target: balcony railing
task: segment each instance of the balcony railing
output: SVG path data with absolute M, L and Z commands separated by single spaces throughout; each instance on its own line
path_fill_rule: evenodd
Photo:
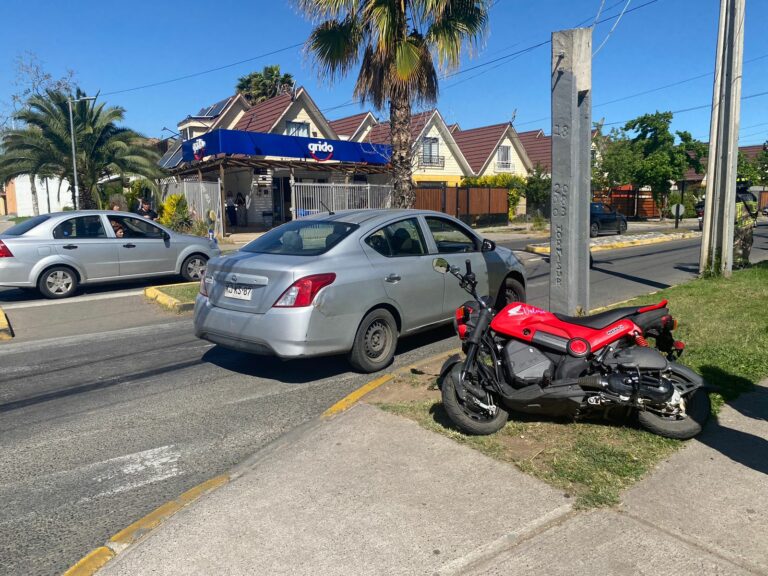
M 429 167 L 436 168 L 444 168 L 445 164 L 445 157 L 436 155 L 428 155 L 420 154 L 418 157 L 418 168 L 425 168 Z
M 495 172 L 513 172 L 514 168 L 514 164 L 509 161 L 495 161 Z

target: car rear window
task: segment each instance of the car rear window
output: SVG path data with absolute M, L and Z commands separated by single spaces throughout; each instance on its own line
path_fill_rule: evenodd
M 333 221 L 319 221 L 311 220 L 303 221 L 299 220 L 287 223 L 266 233 L 240 249 L 242 251 L 256 253 L 283 254 L 297 256 L 309 256 L 322 254 L 336 245 L 359 227 L 355 224 Z
M 49 219 L 51 216 L 46 214 L 33 217 L 23 221 L 1 233 L 6 236 L 21 236 Z

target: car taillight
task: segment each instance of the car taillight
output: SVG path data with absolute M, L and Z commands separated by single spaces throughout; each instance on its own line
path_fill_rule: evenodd
M 0 258 L 5 257 L 13 257 L 13 255 L 9 248 L 6 246 L 2 240 L 0 240 Z
M 336 277 L 336 273 L 327 273 L 325 274 L 318 274 L 305 277 L 298 280 L 287 289 L 275 303 L 273 307 L 305 307 L 311 305 L 315 297 L 320 290 L 326 286 L 334 282 Z

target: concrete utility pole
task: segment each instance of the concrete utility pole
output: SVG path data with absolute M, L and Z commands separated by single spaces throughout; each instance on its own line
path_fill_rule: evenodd
M 552 129 L 551 133 L 552 161 L 550 274 L 550 309 L 554 312 L 573 315 L 589 312 L 589 213 L 591 197 L 591 86 L 592 28 L 579 28 L 552 33 Z
M 728 277 L 732 272 L 738 148 L 745 9 L 745 0 L 721 0 L 709 146 L 706 192 L 699 274 L 708 272 Z

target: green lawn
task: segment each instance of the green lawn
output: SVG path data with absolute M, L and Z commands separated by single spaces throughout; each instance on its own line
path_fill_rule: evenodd
M 158 290 L 167 295 L 177 299 L 182 303 L 193 303 L 199 290 L 199 282 L 192 282 L 190 283 L 158 287 Z
M 492 436 L 479 437 L 465 436 L 451 427 L 440 402 L 418 400 L 380 404 L 381 408 L 414 420 L 427 429 L 440 433 L 497 459 L 515 464 L 520 469 L 551 484 L 576 498 L 575 505 L 579 508 L 613 505 L 618 502 L 621 491 L 642 477 L 684 443 L 659 437 L 630 426 L 619 426 L 604 422 L 568 422 L 529 418 L 511 420 L 503 430 Z M 675 336 L 687 344 L 681 362 L 701 373 L 709 383 L 720 387 L 721 393 L 712 394 L 714 413 L 725 402 L 752 388 L 754 384 L 768 376 L 768 261 L 748 269 L 734 272 L 732 279 L 697 280 L 622 304 L 622 306 L 651 303 L 667 297 L 672 315 L 680 321 Z M 422 385 L 428 387 L 434 382 L 425 380 Z

